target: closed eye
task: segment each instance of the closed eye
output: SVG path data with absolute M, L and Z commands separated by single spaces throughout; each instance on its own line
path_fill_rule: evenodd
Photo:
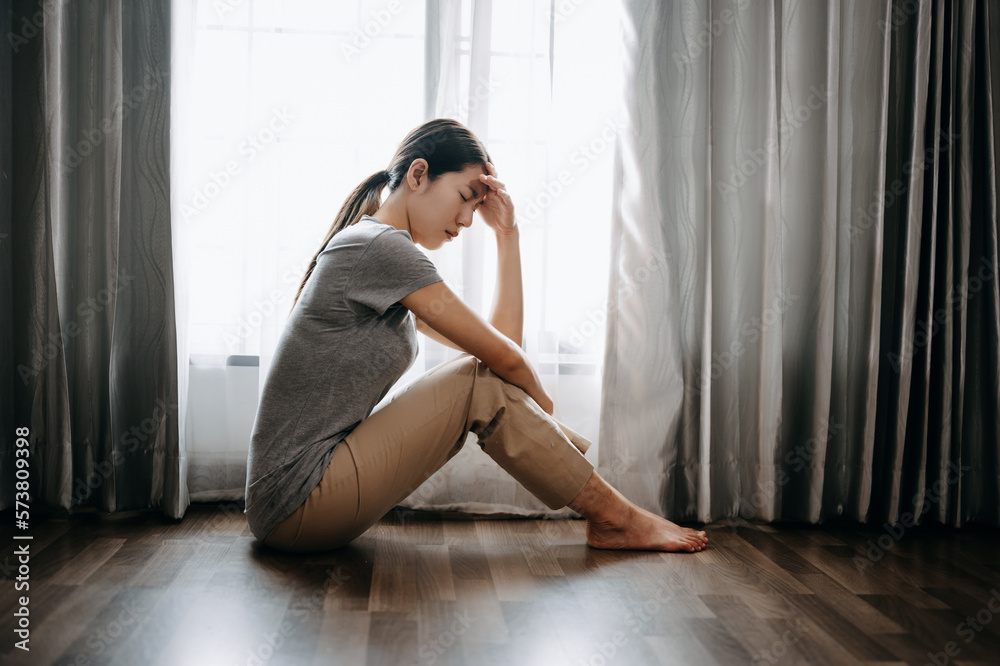
M 475 209 L 482 205 L 482 200 L 474 206 L 474 210 Z M 462 195 L 460 192 L 460 196 L 462 197 L 463 202 L 468 202 L 468 199 Z

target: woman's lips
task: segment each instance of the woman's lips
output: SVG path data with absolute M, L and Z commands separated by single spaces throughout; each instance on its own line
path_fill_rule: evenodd
M 449 241 L 453 239 L 454 237 L 450 232 L 446 230 L 445 232 L 447 237 Z

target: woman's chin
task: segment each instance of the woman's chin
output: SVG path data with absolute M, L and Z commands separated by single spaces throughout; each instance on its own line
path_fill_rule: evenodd
M 436 243 L 423 241 L 416 241 L 416 244 L 420 245 L 426 249 L 432 251 L 438 250 L 447 244 L 447 241 L 440 241 Z

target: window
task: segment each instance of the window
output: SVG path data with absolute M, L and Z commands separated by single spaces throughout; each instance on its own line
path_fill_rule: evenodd
M 243 466 L 258 393 L 226 388 L 262 382 L 303 273 L 347 195 L 365 177 L 386 166 L 404 135 L 429 117 L 450 116 L 466 124 L 484 140 L 514 200 L 520 228 L 525 309 L 524 345 L 557 405 L 555 414 L 596 443 L 606 303 L 613 152 L 620 119 L 619 6 L 615 3 L 568 0 L 450 1 L 200 0 L 191 4 L 186 82 L 181 82 L 174 140 L 185 144 L 175 168 L 175 226 L 187 321 L 181 320 L 192 368 L 187 448 L 194 464 L 201 455 Z M 450 286 L 485 317 L 489 317 L 496 271 L 495 243 L 479 219 L 457 242 L 428 253 Z M 421 336 L 421 355 L 383 402 L 415 377 L 457 352 Z M 241 373 L 235 384 L 217 373 Z M 234 485 L 238 471 L 226 475 Z M 228 426 L 217 423 L 227 413 Z

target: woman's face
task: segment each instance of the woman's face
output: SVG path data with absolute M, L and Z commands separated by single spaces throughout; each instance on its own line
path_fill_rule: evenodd
M 410 232 L 415 242 L 430 250 L 434 250 L 449 242 L 449 233 L 456 235 L 472 224 L 474 211 L 479 207 L 488 188 L 478 176 L 488 173 L 484 165 L 473 165 L 461 172 L 444 173 L 432 182 L 427 177 L 427 161 L 419 158 L 412 163 L 407 175 L 407 182 L 402 184 L 407 186 L 408 194 L 406 208 L 410 224 Z

